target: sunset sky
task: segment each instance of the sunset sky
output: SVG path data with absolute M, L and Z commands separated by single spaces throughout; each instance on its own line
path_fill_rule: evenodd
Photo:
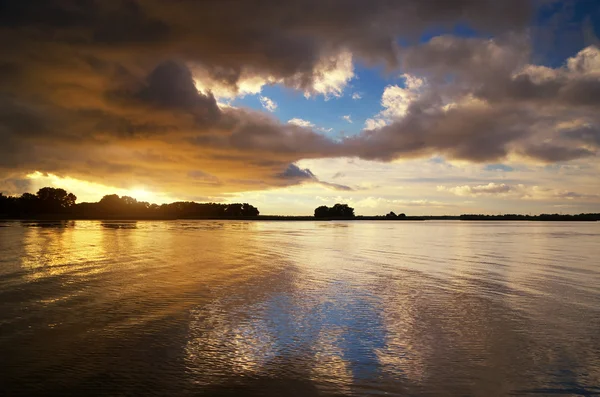
M 62 187 L 78 195 L 78 202 L 99 200 L 105 194 L 115 193 L 157 203 L 181 200 L 252 203 L 264 214 L 310 215 L 316 206 L 345 202 L 354 207 L 357 214 L 376 215 L 392 211 L 413 214 L 600 212 L 600 0 L 366 0 L 157 1 L 86 0 L 80 1 L 0 1 L 0 192 L 16 195 L 45 186 Z

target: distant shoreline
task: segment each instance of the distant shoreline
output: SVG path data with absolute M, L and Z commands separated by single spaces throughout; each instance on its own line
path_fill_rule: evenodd
M 522 221 L 545 222 L 553 221 L 572 222 L 595 222 L 600 221 L 598 214 L 567 215 L 538 215 L 534 216 L 524 215 L 506 215 L 494 216 L 490 215 L 476 216 L 471 215 L 449 216 L 411 216 L 391 218 L 384 216 L 356 216 L 352 218 L 337 217 L 329 218 L 316 218 L 312 216 L 290 216 L 264 215 L 244 217 L 163 217 L 158 216 L 154 217 L 124 217 L 114 216 L 96 217 L 66 216 L 63 214 L 48 215 L 25 217 L 4 217 L 0 216 L 0 222 L 25 222 L 29 221 L 36 222 L 75 221 L 162 221 L 177 220 L 181 221 L 190 220 L 263 221 L 320 221 L 324 222 L 339 221 L 379 221 L 394 222 L 440 220 L 473 221 Z
M 5 196 L 0 191 L 0 220 L 31 221 L 57 221 L 80 220 L 118 221 L 129 220 L 234 220 L 257 221 L 414 221 L 437 220 L 486 221 L 600 221 L 600 213 L 520 215 L 516 214 L 487 215 L 481 214 L 407 216 L 404 212 L 397 213 L 391 211 L 385 215 L 370 216 L 356 215 L 353 208 L 347 204 L 337 203 L 330 207 L 322 205 L 314 209 L 314 215 L 296 216 L 274 215 L 261 215 L 259 209 L 248 203 L 199 203 L 182 201 L 159 205 L 137 200 L 131 197 L 112 194 L 103 196 L 99 202 L 91 203 L 76 203 L 77 197 L 61 188 L 45 187 L 38 190 L 36 194 L 24 193 L 20 196 Z

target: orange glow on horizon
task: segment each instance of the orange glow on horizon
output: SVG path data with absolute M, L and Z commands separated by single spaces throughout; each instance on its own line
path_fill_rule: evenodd
M 99 183 L 86 181 L 70 177 L 61 177 L 53 174 L 36 171 L 25 176 L 31 181 L 31 193 L 35 193 L 39 189 L 46 186 L 52 187 L 61 188 L 73 193 L 77 196 L 77 202 L 98 202 L 104 195 L 115 194 L 122 196 L 129 196 L 134 198 L 139 201 L 144 201 L 152 203 L 159 204 L 181 201 L 180 199 L 166 195 L 167 194 L 153 192 L 144 187 L 138 186 L 127 189 L 104 185 Z

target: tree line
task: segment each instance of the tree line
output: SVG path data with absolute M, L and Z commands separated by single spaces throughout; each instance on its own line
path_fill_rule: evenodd
M 43 187 L 36 194 L 26 193 L 19 196 L 7 196 L 0 192 L 0 219 L 37 218 L 85 219 L 182 219 L 186 218 L 223 219 L 234 219 L 258 217 L 260 213 L 257 208 L 247 203 L 224 204 L 220 203 L 177 202 L 159 205 L 137 200 L 128 196 L 106 195 L 97 203 L 76 203 L 77 197 L 61 188 Z M 600 213 L 591 213 L 570 215 L 556 214 L 527 215 L 511 214 L 499 215 L 465 214 L 458 216 L 407 216 L 403 213 L 397 214 L 393 212 L 380 216 L 356 216 L 353 208 L 347 204 L 337 203 L 331 207 L 319 206 L 314 211 L 314 217 L 260 217 L 260 219 L 304 220 L 317 219 L 402 220 L 504 220 L 515 221 L 519 220 L 546 221 L 600 221 Z
M 61 188 L 44 187 L 35 194 L 25 193 L 20 196 L 6 196 L 0 192 L 0 217 L 10 218 L 52 217 L 89 219 L 110 218 L 134 219 L 141 218 L 155 219 L 168 218 L 234 218 L 255 217 L 259 215 L 259 209 L 247 203 L 235 203 L 231 204 L 213 203 L 179 202 L 159 205 L 137 200 L 129 196 L 105 195 L 99 202 L 91 203 L 76 203 L 77 197 Z

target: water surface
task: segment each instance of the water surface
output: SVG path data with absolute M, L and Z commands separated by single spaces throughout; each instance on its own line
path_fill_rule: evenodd
M 298 395 L 462 395 L 485 396 L 522 395 L 600 395 L 600 223 L 482 222 L 277 222 L 197 221 L 119 222 L 71 221 L 51 223 L 27 222 L 0 222 L 0 394 L 5 395 Z

